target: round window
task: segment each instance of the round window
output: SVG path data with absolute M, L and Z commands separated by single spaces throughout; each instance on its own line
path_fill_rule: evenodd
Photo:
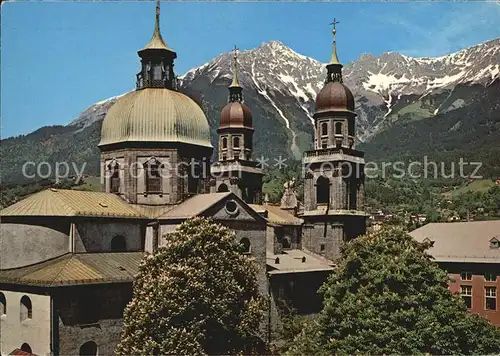
M 225 207 L 226 212 L 231 215 L 236 215 L 238 212 L 238 206 L 235 201 L 231 200 L 230 200 L 226 202 Z

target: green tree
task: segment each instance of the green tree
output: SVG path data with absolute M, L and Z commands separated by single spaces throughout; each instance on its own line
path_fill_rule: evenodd
M 185 222 L 174 232 L 165 236 L 165 246 L 156 253 L 146 255 L 141 264 L 133 286 L 133 298 L 126 308 L 124 314 L 124 327 L 121 340 L 116 349 L 117 355 L 146 354 L 172 354 L 181 355 L 255 353 L 263 351 L 264 344 L 262 340 L 260 327 L 266 305 L 265 299 L 259 294 L 256 275 L 257 267 L 254 262 L 243 255 L 232 231 L 205 218 L 194 218 Z
M 359 237 L 344 245 L 341 260 L 336 271 L 320 289 L 324 299 L 324 307 L 317 320 L 305 327 L 291 350 L 290 354 L 313 354 L 317 355 L 350 354 L 487 354 L 500 353 L 500 331 L 485 319 L 468 313 L 462 299 L 448 290 L 448 277 L 425 251 L 430 245 L 417 242 L 399 228 L 389 228 Z

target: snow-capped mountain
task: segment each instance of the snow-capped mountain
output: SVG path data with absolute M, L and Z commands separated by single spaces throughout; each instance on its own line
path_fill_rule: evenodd
M 80 130 L 90 126 L 94 123 L 103 119 L 110 107 L 121 97 L 127 93 L 125 93 L 120 95 L 109 98 L 98 102 L 89 107 L 76 118 L 69 123 L 68 126 L 76 126 Z
M 500 76 L 500 38 L 446 56 L 435 58 L 413 58 L 394 52 L 385 53 L 379 56 L 363 55 L 353 62 L 344 66 L 344 83 L 353 91 L 356 101 L 358 140 L 367 141 L 374 133 L 387 127 L 410 109 L 418 109 L 419 119 L 466 105 L 466 98 L 454 98 L 453 102 L 449 102 L 455 87 L 460 84 L 467 85 L 474 84 L 489 85 Z M 289 149 L 297 156 L 299 151 L 311 143 L 306 137 L 312 133 L 312 116 L 314 108 L 314 98 L 323 85 L 326 70 L 324 63 L 297 53 L 279 41 L 270 41 L 257 48 L 240 52 L 239 58 L 241 79 L 247 101 L 257 101 L 256 106 L 248 105 L 253 109 L 265 107 L 264 118 L 258 116 L 256 126 L 259 131 L 259 123 L 266 129 L 266 120 L 276 120 L 285 128 L 284 132 L 289 138 Z M 183 89 L 193 94 L 200 93 L 210 117 L 211 108 L 219 108 L 225 104 L 226 92 L 216 93 L 231 81 L 232 53 L 223 53 L 211 61 L 189 71 L 181 77 Z
M 385 156 L 397 149 L 391 142 L 399 140 L 398 154 L 405 147 L 422 147 L 423 136 L 441 137 L 443 142 L 449 142 L 448 151 L 468 140 L 471 152 L 487 142 L 500 141 L 500 102 L 495 98 L 500 98 L 500 38 L 446 56 L 435 58 L 413 58 L 394 52 L 378 55 L 364 54 L 351 63 L 346 63 L 343 70 L 344 83 L 352 90 L 356 101 L 357 138 L 366 145 L 367 155 L 376 151 Z M 325 64 L 296 52 L 279 41 L 271 41 L 253 49 L 241 51 L 239 55 L 240 81 L 244 89 L 244 98 L 252 113 L 256 130 L 254 137 L 254 156 L 280 157 L 279 156 L 300 158 L 302 152 L 312 147 L 314 100 L 322 86 L 326 73 Z M 6 181 L 19 179 L 19 162 L 36 161 L 37 157 L 48 161 L 72 158 L 76 162 L 87 161 L 92 169 L 98 170 L 98 148 L 101 120 L 119 96 L 101 101 L 91 106 L 66 126 L 44 127 L 28 135 L 5 139 L 0 146 L 4 164 L 3 177 Z M 201 104 L 210 123 L 214 148 L 217 144 L 216 131 L 221 109 L 227 103 L 228 89 L 232 76 L 232 53 L 223 53 L 210 61 L 180 76 L 180 89 Z M 404 142 L 400 140 L 403 125 L 422 122 L 411 129 L 418 129 L 420 137 L 409 133 Z M 325 58 L 329 57 L 329 46 L 325 45 Z M 427 141 L 429 151 L 437 149 Z M 342 48 L 337 49 L 342 61 Z M 477 132 L 477 136 L 469 135 L 471 131 Z M 426 130 L 441 131 L 427 133 Z M 435 124 L 426 125 L 429 120 Z

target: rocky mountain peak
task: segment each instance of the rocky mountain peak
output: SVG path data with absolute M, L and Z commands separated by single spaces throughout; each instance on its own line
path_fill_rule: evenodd
M 499 77 L 500 49 L 500 39 L 495 39 L 448 55 L 434 58 L 417 58 L 394 52 L 386 52 L 379 55 L 363 54 L 357 59 L 345 65 L 343 72 L 344 82 L 355 94 L 357 118 L 357 135 L 359 140 L 364 141 L 393 123 L 405 112 L 402 107 L 416 108 L 421 117 L 431 116 L 440 112 L 461 107 L 466 100 L 462 98 L 456 98 L 451 94 L 456 86 L 477 84 L 488 86 Z M 258 48 L 239 51 L 240 81 L 244 89 L 244 99 L 259 108 L 259 115 L 264 116 L 255 121 L 267 128 L 272 120 L 272 130 L 281 130 L 289 143 L 288 148 L 298 157 L 298 150 L 309 149 L 313 125 L 314 99 L 322 87 L 326 72 L 324 63 L 295 51 L 279 40 L 264 42 Z M 206 63 L 190 70 L 180 77 L 181 89 L 194 95 L 208 113 L 209 121 L 216 126 L 218 110 L 227 102 L 227 89 L 232 77 L 232 54 L 229 50 Z M 78 126 L 101 119 L 114 98 L 90 108 L 70 124 Z M 426 97 L 435 97 L 429 103 Z

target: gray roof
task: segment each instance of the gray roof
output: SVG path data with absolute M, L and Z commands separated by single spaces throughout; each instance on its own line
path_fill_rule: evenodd
M 178 205 L 172 209 L 159 216 L 158 219 L 185 219 L 193 217 L 198 215 L 202 213 L 206 210 L 213 206 L 222 199 L 232 194 L 231 192 L 223 192 L 225 193 L 220 193 L 198 194 L 186 200 Z
M 0 211 L 0 216 L 75 216 L 98 217 L 135 218 L 147 218 L 143 214 L 115 194 L 110 193 L 72 190 L 50 188 L 36 193 L 25 198 L 14 204 L 7 207 Z
M 277 274 L 324 271 L 329 271 L 333 270 L 333 263 L 322 257 L 313 255 L 302 250 L 296 249 L 289 250 L 285 250 L 280 254 L 267 253 L 267 265 L 270 270 L 269 275 Z M 279 258 L 279 263 L 275 263 L 277 258 Z M 302 261 L 304 256 L 306 261 L 302 262 Z
M 428 251 L 438 262 L 459 262 L 482 263 L 500 263 L 500 248 L 490 248 L 490 240 L 496 237 L 500 241 L 500 220 L 494 220 L 490 221 L 461 222 L 447 223 L 430 223 L 411 232 L 410 235 L 420 242 L 424 241 L 427 238 L 435 243 Z
M 29 266 L 14 269 L 4 270 L 0 270 L 0 283 L 10 283 L 30 285 L 49 286 L 57 286 L 83 284 L 112 283 L 133 281 L 135 275 L 138 271 L 139 265 L 144 253 L 142 252 L 117 252 L 115 253 L 95 253 L 67 254 L 51 260 Z

